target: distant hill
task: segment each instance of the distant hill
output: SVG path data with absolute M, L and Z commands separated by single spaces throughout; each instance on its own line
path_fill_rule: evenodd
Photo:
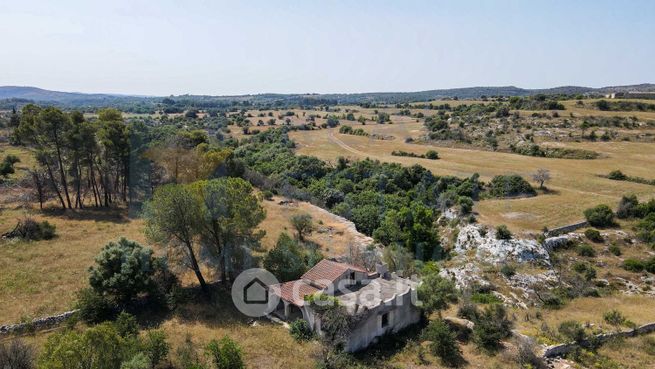
M 526 89 L 513 86 L 477 87 L 432 90 L 413 92 L 377 92 L 342 94 L 262 94 L 227 96 L 191 95 L 182 95 L 170 97 L 180 105 L 201 108 L 218 108 L 235 104 L 261 106 L 269 105 L 284 106 L 330 104 L 391 103 L 404 103 L 457 97 L 463 99 L 472 99 L 484 96 L 526 96 L 538 94 L 604 94 L 615 92 L 639 91 L 644 92 L 655 91 L 655 84 L 638 84 L 640 85 L 612 86 L 597 88 L 574 86 L 565 86 L 543 89 Z M 0 86 L 0 108 L 33 102 L 41 104 L 50 104 L 68 108 L 93 109 L 101 107 L 117 107 L 127 111 L 152 111 L 165 97 L 149 97 L 129 95 L 99 94 L 52 91 L 35 87 L 19 86 Z
M 35 87 L 21 86 L 0 86 L 0 99 L 14 98 L 31 100 L 36 101 L 51 101 L 56 102 L 79 101 L 102 100 L 115 99 L 125 96 L 106 94 L 94 94 L 71 92 L 64 92 L 47 90 Z

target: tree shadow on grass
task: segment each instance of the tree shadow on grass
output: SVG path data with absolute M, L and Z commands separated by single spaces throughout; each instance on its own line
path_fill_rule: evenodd
M 197 286 L 182 288 L 177 295 L 181 296 L 172 311 L 162 307 L 162 303 L 154 301 L 147 304 L 132 307 L 129 312 L 135 315 L 142 326 L 153 328 L 157 327 L 166 321 L 175 318 L 184 323 L 200 323 L 209 328 L 223 328 L 235 326 L 248 326 L 255 320 L 243 314 L 233 305 L 230 288 L 218 283 L 208 284 L 212 295 L 208 299 Z
M 543 188 L 538 190 L 540 191 L 542 195 L 560 195 L 561 193 L 561 191 L 553 189 L 546 187 Z
M 130 222 L 130 218 L 128 217 L 127 210 L 123 208 L 95 208 L 71 209 L 65 210 L 58 208 L 49 207 L 44 209 L 40 212 L 44 215 L 63 218 L 68 220 L 104 222 L 119 223 L 126 223 Z

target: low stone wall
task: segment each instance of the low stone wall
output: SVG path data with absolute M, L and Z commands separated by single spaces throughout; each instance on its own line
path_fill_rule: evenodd
M 649 323 L 636 328 L 635 329 L 611 333 L 603 333 L 595 336 L 593 341 L 603 343 L 613 338 L 624 338 L 647 334 L 655 331 L 655 323 Z M 576 343 L 564 343 L 566 344 L 555 345 L 546 347 L 543 353 L 543 357 L 548 358 L 562 356 L 568 353 L 580 345 Z M 590 339 L 582 342 L 582 345 L 590 343 Z
M 562 234 L 571 232 L 584 227 L 588 226 L 588 222 L 586 221 L 576 223 L 559 227 L 552 229 L 545 233 L 546 238 L 547 237 L 553 237 Z
M 39 330 L 53 327 L 58 325 L 62 323 L 75 314 L 79 310 L 72 310 L 60 314 L 36 319 L 31 322 L 19 323 L 10 325 L 0 326 L 0 335 L 14 333 L 18 333 L 31 330 Z

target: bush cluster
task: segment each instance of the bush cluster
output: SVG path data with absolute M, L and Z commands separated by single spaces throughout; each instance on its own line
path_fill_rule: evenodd
M 614 214 L 611 208 L 604 204 L 602 204 L 595 207 L 584 210 L 584 216 L 591 226 L 598 227 L 606 227 L 614 225 Z
M 488 185 L 489 193 L 492 197 L 501 198 L 523 196 L 535 196 L 536 192 L 534 189 L 525 179 L 518 175 L 499 175 L 494 177 Z

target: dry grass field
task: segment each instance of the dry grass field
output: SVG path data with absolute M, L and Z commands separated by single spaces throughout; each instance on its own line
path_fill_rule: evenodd
M 129 217 L 126 208 L 106 209 L 88 209 L 63 212 L 57 209 L 55 204 L 48 204 L 51 208 L 40 211 L 37 204 L 20 201 L 21 189 L 4 189 L 0 196 L 0 234 L 10 231 L 19 220 L 29 215 L 39 221 L 46 220 L 56 226 L 57 236 L 51 240 L 31 242 L 0 240 L 0 301 L 7 302 L 0 305 L 0 325 L 62 312 L 70 309 L 74 303 L 75 293 L 88 283 L 87 269 L 92 265 L 97 254 L 104 245 L 122 236 L 152 247 L 158 254 L 163 255 L 167 250 L 149 244 L 145 238 L 142 219 Z M 259 227 L 267 232 L 261 243 L 266 250 L 273 247 L 280 233 L 286 232 L 293 236 L 294 232 L 289 220 L 292 215 L 305 213 L 313 217 L 316 229 L 307 239 L 321 245 L 321 251 L 327 256 L 344 255 L 355 240 L 356 234 L 339 220 L 327 212 L 308 203 L 298 201 L 288 205 L 279 204 L 282 198 L 274 197 L 272 201 L 262 201 L 268 215 Z M 24 176 L 27 168 L 33 165 L 33 156 L 28 151 L 1 143 L 0 148 L 0 157 L 9 154 L 17 155 L 21 159 L 13 178 Z M 184 270 L 177 270 L 185 284 L 195 283 L 195 276 Z M 211 278 L 213 272 L 205 266 L 204 273 Z
M 92 265 L 95 256 L 105 244 L 121 236 L 141 242 L 145 242 L 142 227 L 142 221 L 127 218 L 125 210 L 117 209 L 110 211 L 101 211 L 87 210 L 64 215 L 54 212 L 43 213 L 30 211 L 36 220 L 46 220 L 56 226 L 58 236 L 54 239 L 35 242 L 0 241 L 0 302 L 0 324 L 10 323 L 65 311 L 70 309 L 74 299 L 74 293 L 88 283 L 87 268 Z M 27 210 L 19 209 L 8 209 L 0 213 L 0 234 L 13 228 L 17 220 L 25 216 Z
M 316 156 L 333 163 L 338 156 L 343 156 L 358 159 L 370 158 L 407 165 L 420 164 L 438 175 L 468 176 L 478 172 L 483 180 L 489 180 L 495 175 L 511 173 L 519 174 L 527 178 L 539 168 L 549 169 L 553 178 L 547 185 L 551 192 L 532 198 L 505 200 L 487 200 L 477 203 L 476 208 L 481 222 L 495 225 L 504 223 L 516 231 L 540 231 L 544 226 L 553 227 L 581 220 L 583 209 L 602 203 L 614 206 L 623 194 L 631 192 L 643 198 L 651 197 L 655 192 L 655 187 L 642 184 L 614 181 L 598 177 L 618 168 L 629 175 L 647 178 L 655 177 L 655 145 L 651 143 L 616 142 L 568 143 L 545 143 L 549 145 L 588 149 L 601 153 L 602 158 L 591 160 L 556 159 L 525 156 L 514 154 L 471 149 L 441 147 L 423 144 L 405 143 L 405 137 L 418 138 L 424 131 L 422 123 L 398 123 L 392 118 L 393 124 L 367 124 L 361 127 L 368 132 L 395 136 L 394 140 L 376 140 L 369 137 L 339 134 L 337 129 L 291 132 L 290 136 L 298 143 L 298 153 Z M 438 151 L 441 159 L 437 160 L 392 156 L 391 151 L 400 150 L 421 154 L 430 149 Z
M 356 245 L 358 234 L 341 220 L 332 214 L 307 202 L 295 201 L 289 204 L 281 204 L 282 197 L 275 196 L 269 201 L 264 200 L 263 205 L 267 212 L 265 221 L 258 227 L 267 233 L 261 242 L 265 249 L 271 249 L 275 244 L 280 234 L 285 232 L 294 238 L 295 232 L 290 222 L 292 216 L 300 214 L 310 214 L 313 219 L 315 229 L 306 239 L 321 246 L 321 252 L 327 257 L 334 257 L 348 254 L 350 247 Z

